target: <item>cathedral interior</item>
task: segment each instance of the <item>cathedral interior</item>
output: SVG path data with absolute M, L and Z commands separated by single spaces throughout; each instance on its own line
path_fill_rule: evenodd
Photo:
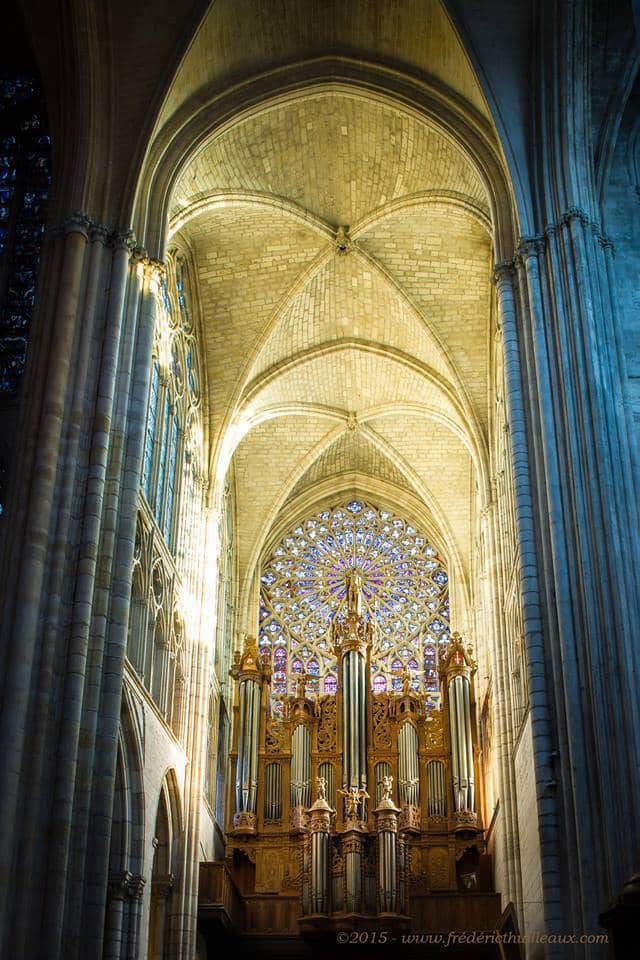
M 631 0 L 46 0 L 17 0 L 3 13 L 0 91 L 0 955 L 33 960 L 208 960 L 221 954 L 298 959 L 348 955 L 528 960 L 640 956 L 640 540 L 638 482 L 640 381 L 640 4 Z

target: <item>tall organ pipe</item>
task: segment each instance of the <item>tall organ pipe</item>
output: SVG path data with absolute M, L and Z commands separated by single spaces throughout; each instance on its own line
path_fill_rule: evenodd
M 236 812 L 233 819 L 234 830 L 255 832 L 258 783 L 259 757 L 259 745 L 262 689 L 263 681 L 268 678 L 270 671 L 263 669 L 255 638 L 245 637 L 243 654 L 236 653 L 231 671 L 232 675 L 238 682 L 237 729 L 237 752 L 235 785 L 236 797 Z
M 281 765 L 278 763 L 268 763 L 265 768 L 265 786 L 264 815 L 265 819 L 276 821 L 280 820 L 282 815 L 282 776 Z
M 445 767 L 441 761 L 431 761 L 427 766 L 428 800 L 428 812 L 429 816 L 446 816 L 446 810 Z
M 293 731 L 292 742 L 291 783 L 291 804 L 292 808 L 303 806 L 307 808 L 310 804 L 311 756 L 311 738 L 309 730 L 304 724 L 298 724 Z
M 419 805 L 419 747 L 417 731 L 410 722 L 406 721 L 402 725 L 398 736 L 399 744 L 399 794 L 401 803 L 406 804 Z
M 239 695 L 239 725 L 236 788 L 236 808 L 238 812 L 256 813 L 258 766 L 258 747 L 261 691 L 260 683 L 252 679 L 245 679 L 240 682 Z
M 458 675 L 451 680 L 448 687 L 450 726 L 452 750 L 452 766 L 454 799 L 455 811 L 467 810 L 475 812 L 475 792 L 470 701 L 470 683 L 467 677 Z
M 344 654 L 342 674 L 343 678 L 342 694 L 343 708 L 343 785 L 346 789 L 350 787 L 365 788 L 367 783 L 366 762 L 366 690 L 365 661 L 363 655 L 356 651 L 350 650 Z

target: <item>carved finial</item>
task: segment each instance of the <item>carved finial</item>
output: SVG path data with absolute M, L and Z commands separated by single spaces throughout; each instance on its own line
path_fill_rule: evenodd
M 338 255 L 344 255 L 348 253 L 352 245 L 352 241 L 349 234 L 349 226 L 342 225 L 337 228 L 335 241 L 336 249 Z

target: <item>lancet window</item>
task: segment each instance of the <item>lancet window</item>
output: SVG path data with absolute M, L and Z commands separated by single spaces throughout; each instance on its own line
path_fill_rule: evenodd
M 161 285 L 157 309 L 157 317 L 148 406 L 142 481 L 142 491 L 168 548 L 175 554 L 178 540 L 178 525 L 176 520 L 180 499 L 192 500 L 202 472 L 202 430 L 200 406 L 200 381 L 197 349 L 189 291 L 188 268 L 184 259 L 178 256 L 169 263 L 166 278 Z
M 204 445 L 200 400 L 200 380 L 196 337 L 186 261 L 179 255 L 171 256 L 156 304 L 156 324 L 149 392 L 129 630 L 128 659 L 176 737 L 184 735 L 190 619 L 195 608 L 195 585 L 201 557 L 203 493 Z
M 262 655 L 271 658 L 274 710 L 278 710 L 278 698 L 292 691 L 297 681 L 304 678 L 308 692 L 334 693 L 337 685 L 337 665 L 331 642 L 330 631 L 332 620 L 343 621 L 347 607 L 346 571 L 353 569 L 361 572 L 363 615 L 376 626 L 371 664 L 373 692 L 401 691 L 404 679 L 413 689 L 431 693 L 437 699 L 438 684 L 437 665 L 439 648 L 450 640 L 448 575 L 438 551 L 414 525 L 386 510 L 357 499 L 332 509 L 323 510 L 297 526 L 278 544 L 262 568 L 259 645 Z

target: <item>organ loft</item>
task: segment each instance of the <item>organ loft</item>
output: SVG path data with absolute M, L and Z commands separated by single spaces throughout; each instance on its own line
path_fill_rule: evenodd
M 240 933 L 262 936 L 279 930 L 307 937 L 335 935 L 336 931 L 436 929 L 443 910 L 451 923 L 493 928 L 499 916 L 499 897 L 492 892 L 482 807 L 481 768 L 474 713 L 474 663 L 469 646 L 455 632 L 441 651 L 438 664 L 439 695 L 425 697 L 418 677 L 406 666 L 391 691 L 375 692 L 371 664 L 381 640 L 375 619 L 363 610 L 363 572 L 351 566 L 343 574 L 344 608 L 331 622 L 329 634 L 337 669 L 336 692 L 310 692 L 311 675 L 299 674 L 291 693 L 273 700 L 271 655 L 248 636 L 231 669 L 236 691 L 230 783 L 231 798 L 225 860 L 201 866 L 201 912 L 212 930 L 221 924 Z

